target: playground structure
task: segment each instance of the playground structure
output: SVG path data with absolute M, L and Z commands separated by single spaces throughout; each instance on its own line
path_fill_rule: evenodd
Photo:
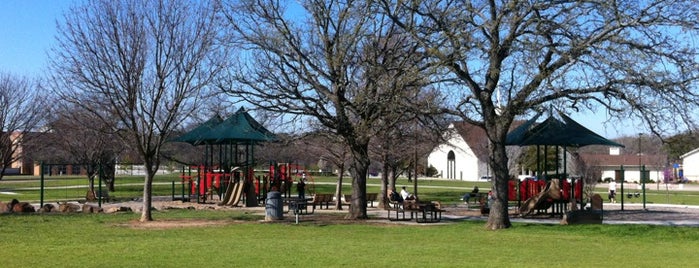
M 196 198 L 197 202 L 204 202 L 216 196 L 220 199 L 219 205 L 238 206 L 242 199 L 246 207 L 252 207 L 257 206 L 264 195 L 264 191 L 260 192 L 260 176 L 255 177 L 254 147 L 257 143 L 276 141 L 276 136 L 252 118 L 244 109 L 242 107 L 229 118 L 222 120 L 219 116 L 215 116 L 192 130 L 172 140 L 176 142 L 186 142 L 195 146 L 204 145 L 204 151 L 203 164 L 182 169 L 181 178 L 182 194 L 180 198 L 175 198 L 175 186 L 173 182 L 173 199 L 178 199 L 184 202 Z M 196 170 L 196 175 L 192 174 L 193 169 Z M 186 197 L 185 192 L 189 193 Z M 189 188 L 188 192 L 185 188 Z
M 528 178 L 519 182 L 519 196 L 518 200 L 525 200 L 519 206 L 519 213 L 523 216 L 527 216 L 535 212 L 541 213 L 547 210 L 551 209 L 551 215 L 562 215 L 567 209 L 566 205 L 571 203 L 578 204 L 582 204 L 582 196 L 583 184 L 582 180 L 573 180 L 573 185 L 567 180 L 551 179 L 547 182 L 543 180 L 536 180 Z M 512 181 L 511 185 L 517 182 Z
M 508 196 L 510 201 L 517 200 L 521 215 L 525 216 L 551 209 L 551 215 L 563 215 L 569 209 L 577 209 L 577 205 L 583 206 L 583 179 L 568 179 L 567 164 L 567 147 L 580 147 L 590 145 L 605 145 L 623 147 L 623 145 L 609 140 L 591 131 L 560 112 L 561 121 L 552 116 L 537 125 L 536 121 L 541 113 L 508 133 L 506 141 L 506 145 L 530 146 L 537 145 L 537 179 L 526 179 L 520 182 L 510 181 Z M 540 149 L 544 145 L 544 153 L 543 158 L 547 160 L 548 146 L 555 146 L 557 156 L 559 147 L 563 147 L 563 172 L 559 174 L 559 158 L 556 157 L 555 169 L 556 175 L 549 176 L 546 160 L 542 165 Z
M 263 202 L 266 195 L 269 191 L 279 191 L 286 197 L 292 197 L 292 187 L 296 181 L 303 177 L 307 180 L 306 184 L 307 194 L 312 195 L 315 193 L 315 186 L 312 174 L 308 173 L 305 168 L 295 164 L 270 162 L 268 171 L 262 175 L 248 174 L 248 176 L 241 172 L 239 167 L 232 168 L 229 172 L 225 172 L 209 169 L 205 166 L 197 166 L 183 167 L 180 175 L 181 181 L 180 187 L 181 193 L 180 197 L 175 195 L 176 187 L 173 181 L 173 200 L 179 200 L 185 202 L 193 200 L 202 203 L 218 198 L 218 205 L 227 206 L 238 206 L 241 200 L 245 199 L 243 193 L 247 193 L 244 189 L 250 185 L 254 185 L 254 196 L 258 203 Z M 196 170 L 193 176 L 193 170 Z

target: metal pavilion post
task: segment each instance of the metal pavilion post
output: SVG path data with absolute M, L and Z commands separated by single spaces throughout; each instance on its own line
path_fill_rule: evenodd
M 639 177 L 641 181 L 643 197 L 643 208 L 645 211 L 646 207 L 646 194 L 645 187 L 646 189 L 645 182 L 646 181 L 645 174 L 645 167 L 642 163 L 642 151 L 641 147 L 642 143 L 642 133 L 638 133 L 639 138 L 638 141 L 639 151 L 639 155 L 638 153 L 639 159 Z
M 45 183 L 44 176 L 44 164 L 42 160 L 40 163 L 40 174 L 41 172 L 40 179 L 40 207 L 43 207 L 44 203 L 44 181 Z
M 625 178 L 624 173 L 625 173 L 623 165 L 621 167 L 621 209 L 623 212 L 624 208 L 624 182 Z
M 641 173 L 642 179 L 642 185 L 643 203 L 643 209 L 646 210 L 646 173 L 645 164 L 644 166 L 643 164 Z

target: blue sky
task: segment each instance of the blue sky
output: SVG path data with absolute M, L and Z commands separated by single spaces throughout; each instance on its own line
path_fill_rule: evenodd
M 51 1 L 47 0 L 0 0 L 0 71 L 30 77 L 40 76 L 45 69 L 48 50 L 55 44 L 56 20 L 62 18 L 63 11 L 69 8 L 74 1 L 60 0 Z M 632 123 L 623 124 L 617 123 L 603 123 L 606 119 L 603 112 L 592 113 L 587 112 L 570 115 L 572 118 L 593 131 L 608 138 L 615 138 L 625 134 L 635 136 L 639 131 Z
M 54 42 L 56 19 L 62 17 L 62 12 L 70 6 L 73 1 L 58 0 L 54 1 L 44 0 L 0 0 L 0 70 L 18 75 L 33 77 L 41 74 L 47 60 L 47 51 Z

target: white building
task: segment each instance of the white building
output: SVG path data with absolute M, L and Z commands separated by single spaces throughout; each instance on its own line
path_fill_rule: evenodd
M 699 147 L 681 156 L 682 161 L 682 165 L 683 175 L 687 180 L 694 181 L 699 181 Z
M 457 122 L 449 126 L 450 131 L 446 133 L 448 142 L 437 147 L 428 155 L 428 165 L 435 167 L 438 173 L 437 177 L 441 178 L 470 181 L 476 181 L 482 178 L 486 178 L 491 175 L 486 164 L 488 153 L 488 142 L 484 130 L 469 124 L 461 122 Z

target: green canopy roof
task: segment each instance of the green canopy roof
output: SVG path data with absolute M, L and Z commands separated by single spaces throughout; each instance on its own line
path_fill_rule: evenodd
M 277 137 L 249 115 L 244 108 L 241 108 L 230 117 L 218 124 L 209 131 L 200 136 L 199 143 L 214 144 L 243 143 L 250 143 L 270 141 L 276 141 Z
M 506 140 L 506 145 L 517 145 L 521 146 L 536 145 L 568 146 L 579 147 L 590 145 L 603 145 L 623 147 L 623 145 L 607 139 L 586 128 L 562 113 L 559 114 L 563 121 L 559 120 L 552 116 L 541 123 L 534 124 L 539 115 L 528 121 L 519 127 L 508 133 Z
M 190 144 L 195 145 L 199 144 L 205 134 L 210 131 L 224 120 L 220 116 L 216 115 L 210 119 L 188 132 L 180 136 L 170 140 L 174 142 L 185 142 Z

